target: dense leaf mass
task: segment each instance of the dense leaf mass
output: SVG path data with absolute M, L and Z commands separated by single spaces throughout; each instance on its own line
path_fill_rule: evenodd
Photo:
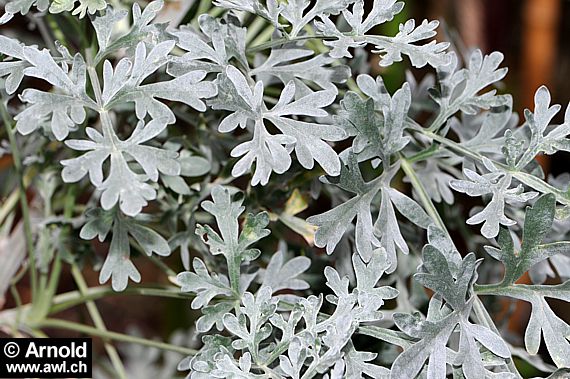
M 71 12 L 93 28 L 92 45 L 73 54 L 59 42 L 53 51 L 0 35 L 0 87 L 6 108 L 5 123 L 13 115 L 27 170 L 42 169 L 55 158 L 65 194 L 85 193 L 77 220 L 82 240 L 98 239 L 107 250 L 98 280 L 121 292 L 142 279 L 132 259 L 139 252 L 156 262 L 179 248 L 185 271 L 175 275 L 166 267 L 170 281 L 192 299 L 190 307 L 200 312 L 191 337 L 200 349 L 177 366 L 192 378 L 430 378 L 520 378 L 514 355 L 556 378 L 570 365 L 570 327 L 545 299 L 570 300 L 570 177 L 547 178 L 535 161 L 536 155 L 570 151 L 570 110 L 553 103 L 547 87 L 537 89 L 534 110 L 525 110 L 522 127 L 512 110 L 513 98 L 496 89 L 507 73 L 501 52 L 449 52 L 450 43 L 434 41 L 439 22 L 406 20 L 395 35 L 375 35 L 377 27 L 393 20 L 406 6 L 402 0 L 322 0 L 215 0 L 215 11 L 196 15 L 188 25 L 157 23 L 164 6 L 162 0 L 132 7 L 132 21 L 125 10 L 101 0 L 9 0 L 0 24 L 35 10 L 55 14 Z M 528 302 L 533 307 L 524 337 L 525 351 L 507 342 L 504 322 L 495 323 L 483 300 L 494 295 Z M 409 72 L 405 83 L 390 94 L 381 75 L 370 76 L 358 61 L 371 52 L 382 67 L 403 64 L 435 71 L 418 82 Z M 47 215 L 39 228 L 37 242 L 51 247 L 47 225 L 66 218 Z M 481 200 L 466 217 L 454 203 L 465 194 Z M 54 196 L 55 174 L 49 182 L 38 185 L 48 211 Z M 46 254 L 39 259 L 44 270 L 54 255 Z M 543 340 L 549 356 L 536 356 Z M 36 152 L 44 147 L 51 152 L 49 159 Z M 518 282 L 528 272 L 534 284 Z M 451 236 L 466 236 L 458 246 Z M 10 152 L 3 143 L 0 154 Z

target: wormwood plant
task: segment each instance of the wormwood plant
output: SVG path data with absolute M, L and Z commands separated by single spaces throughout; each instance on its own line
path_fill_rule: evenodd
M 570 300 L 569 183 L 568 176 L 546 178 L 534 157 L 570 150 L 570 107 L 562 118 L 546 87 L 537 89 L 534 110 L 526 110 L 522 121 L 512 112 L 512 97 L 492 89 L 507 75 L 502 53 L 457 52 L 447 42 L 434 42 L 438 21 L 404 21 L 395 35 L 377 35 L 377 26 L 392 21 L 405 5 L 397 0 L 264 0 L 204 0 L 189 10 L 188 25 L 176 26 L 152 22 L 165 4 L 154 0 L 143 8 L 134 3 L 130 17 L 122 4 L 96 0 L 16 0 L 7 2 L 0 22 L 7 23 L 0 38 L 3 132 L 7 139 L 1 151 L 12 156 L 16 189 L 5 200 L 0 211 L 4 240 L 17 239 L 15 210 L 18 196 L 28 258 L 23 265 L 30 275 L 33 302 L 0 312 L 0 322 L 14 335 L 41 335 L 44 328 L 62 328 L 104 338 L 112 369 L 108 377 L 173 377 L 177 368 L 196 378 L 520 378 L 524 362 L 553 378 L 570 377 L 570 326 L 554 311 L 547 299 Z M 108 331 L 94 301 L 113 292 L 190 299 L 190 308 L 201 311 L 191 333 L 167 343 Z M 434 72 L 418 83 L 411 72 L 400 89 L 388 92 L 381 76 L 368 76 L 366 50 L 384 67 L 409 62 L 413 68 L 431 67 Z M 501 309 L 505 297 L 530 303 L 532 309 L 523 341 L 508 333 Z M 24 44 L 8 34 L 11 18 L 38 12 L 30 18 L 42 33 L 49 49 Z M 143 280 L 131 257 L 144 254 L 164 270 L 172 285 L 135 285 Z M 86 303 L 94 327 L 54 318 L 53 314 Z M 112 343 L 116 340 L 170 351 L 159 368 L 156 355 L 138 350 L 120 355 Z M 56 294 L 61 267 L 70 266 L 79 291 Z M 92 265 L 99 270 L 101 287 L 87 287 L 80 268 Z M 459 193 L 481 199 L 464 222 Z M 184 270 L 178 274 L 160 259 L 179 250 Z M 77 37 L 55 28 L 54 20 L 64 20 L 84 33 Z M 16 283 L 21 276 L 12 271 L 1 278 L 19 300 Z M 103 246 L 106 254 L 101 265 L 91 251 Z M 528 271 L 532 284 L 517 283 Z M 30 210 L 26 193 L 37 194 Z M 4 261 L 16 259 L 3 252 Z M 191 339 L 201 341 L 192 350 Z

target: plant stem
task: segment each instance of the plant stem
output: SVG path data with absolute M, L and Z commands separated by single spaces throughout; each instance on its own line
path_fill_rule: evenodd
M 119 378 L 126 379 L 126 374 L 124 366 L 116 349 L 108 340 L 104 340 L 104 346 L 106 351 Z M 103 332 L 107 332 L 107 329 L 100 313 L 94 301 L 89 300 L 85 303 L 91 318 L 97 329 Z M 77 265 L 74 263 L 71 267 L 72 275 L 77 285 L 81 295 L 85 295 L 87 291 L 88 287 Z
M 44 328 L 64 329 L 99 337 L 106 339 L 136 344 L 156 348 L 162 350 L 176 352 L 185 355 L 193 355 L 198 354 L 196 350 L 161 342 L 110 331 L 102 331 L 96 328 L 78 323 L 64 320 L 54 319 L 49 318 L 40 322 L 33 327 Z
M 14 207 L 15 207 L 19 200 L 19 192 L 20 191 L 17 190 L 13 191 L 2 205 L 0 209 L 0 225 L 2 225 L 5 219 L 12 211 Z
M 180 292 L 180 288 L 172 287 L 172 289 L 166 288 L 132 287 L 127 287 L 123 292 L 116 292 L 110 287 L 93 287 L 88 289 L 83 295 L 77 291 L 70 292 L 57 296 L 54 300 L 50 313 L 57 313 L 84 303 L 87 301 L 91 301 L 110 296 L 120 296 L 135 295 L 157 297 L 171 298 L 187 300 L 193 298 L 191 295 Z
M 26 193 L 26 188 L 24 182 L 24 171 L 19 149 L 14 132 L 12 128 L 13 122 L 7 108 L 6 101 L 3 97 L 0 102 L 0 112 L 9 140 L 14 167 L 18 178 L 19 194 L 20 203 L 24 228 L 24 232 L 28 254 L 30 275 L 30 283 L 32 299 L 36 299 L 37 283 L 36 264 L 35 257 L 34 244 L 30 216 Z
M 446 227 L 446 226 L 434 205 L 425 188 L 421 182 L 415 171 L 409 162 L 402 156 L 400 156 L 401 167 L 409 179 L 413 187 L 420 198 L 421 201 L 428 214 L 433 220 L 438 227 L 449 237 L 450 241 L 452 241 L 451 237 Z
M 196 14 L 191 23 L 194 28 L 198 28 L 199 24 L 199 16 L 208 12 L 208 11 L 212 6 L 212 1 L 210 0 L 201 0 L 199 4 L 197 9 Z
M 292 38 L 283 38 L 277 39 L 264 43 L 257 45 L 251 47 L 246 50 L 247 53 L 253 53 L 261 51 L 289 43 L 309 40 L 316 39 L 335 39 L 338 37 L 334 37 L 322 35 L 306 35 L 304 36 L 300 36 Z

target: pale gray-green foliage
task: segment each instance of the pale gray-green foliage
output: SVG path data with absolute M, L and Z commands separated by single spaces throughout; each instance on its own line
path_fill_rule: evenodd
M 503 358 L 509 358 L 510 352 L 505 342 L 496 334 L 487 328 L 479 325 L 473 324 L 468 320 L 473 301 L 471 290 L 473 283 L 477 278 L 476 270 L 480 262 L 476 260 L 473 253 L 466 256 L 457 267 L 450 266 L 444 254 L 432 245 L 425 245 L 423 252 L 423 264 L 413 277 L 426 287 L 432 289 L 436 294 L 431 300 L 426 320 L 421 320 L 420 315 L 398 314 L 394 315 L 395 323 L 402 331 L 419 340 L 397 358 L 392 367 L 392 378 L 413 377 L 421 371 L 425 360 L 428 359 L 427 376 L 433 378 L 446 378 L 446 362 L 463 367 L 463 373 L 466 378 L 482 378 L 487 376 L 479 348 L 475 341 L 476 340 L 496 355 Z M 451 336 L 458 324 L 460 335 L 459 350 L 450 357 L 446 351 L 447 341 Z M 444 306 L 442 300 L 446 301 Z
M 187 363 L 192 370 L 190 377 L 201 378 L 208 374 L 212 377 L 250 378 L 261 377 L 251 373 L 252 365 L 270 364 L 279 359 L 277 370 L 285 377 L 299 378 L 301 370 L 317 373 L 342 369 L 335 364 L 339 359 L 343 360 L 342 371 L 371 374 L 376 373 L 386 376 L 388 370 L 368 362 L 375 358 L 375 354 L 356 351 L 349 340 L 360 323 L 381 319 L 382 315 L 379 311 L 385 300 L 395 298 L 399 292 L 391 287 L 377 285 L 388 265 L 381 248 L 374 253 L 368 264 L 354 254 L 353 265 L 356 276 L 356 286 L 351 289 L 347 277 L 341 278 L 336 270 L 331 267 L 325 269 L 327 284 L 334 294 L 327 297 L 328 302 L 334 305 L 337 310 L 325 320 L 318 319 L 318 314 L 323 303 L 323 297 L 296 298 L 297 305 L 289 310 L 278 307 L 286 298 L 285 305 L 292 297 L 281 297 L 277 292 L 284 290 L 300 290 L 308 288 L 308 283 L 298 277 L 310 267 L 308 258 L 297 257 L 285 262 L 283 250 L 274 254 L 265 270 L 252 271 L 245 268 L 259 253 L 247 250 L 248 244 L 267 235 L 266 229 L 261 229 L 268 221 L 246 221 L 240 234 L 238 227 L 238 217 L 243 210 L 240 200 L 232 200 L 229 189 L 213 187 L 213 202 L 204 202 L 202 207 L 215 217 L 220 234 L 215 233 L 209 226 L 198 226 L 196 233 L 207 236 L 203 240 L 210 245 L 210 251 L 215 254 L 223 254 L 227 262 L 228 274 L 233 275 L 232 270 L 238 270 L 238 277 L 251 277 L 234 287 L 225 275 L 209 273 L 201 260 L 195 258 L 193 271 L 181 273 L 177 279 L 184 291 L 196 292 L 197 296 L 192 303 L 193 308 L 201 308 L 204 314 L 197 324 L 198 329 L 205 332 L 216 323 L 219 329 L 228 332 L 234 337 L 215 347 L 207 343 L 205 349 Z M 262 278 L 256 290 L 249 289 L 254 285 L 252 279 L 258 275 Z M 237 362 L 231 353 L 234 349 L 244 354 Z M 272 348 L 265 348 L 268 339 L 274 340 L 276 345 Z M 217 297 L 215 309 L 207 304 Z M 257 219 L 264 218 L 262 214 L 250 218 Z M 205 323 L 208 329 L 201 329 Z
M 47 10 L 51 13 L 56 14 L 67 11 L 73 10 L 73 15 L 79 15 L 79 18 L 83 18 L 88 12 L 91 15 L 107 7 L 107 1 L 103 0 L 79 0 L 79 5 L 75 7 L 77 0 L 14 0 L 6 2 L 5 12 L 0 19 L 0 24 L 6 23 L 12 19 L 15 14 L 20 14 L 25 15 L 30 11 L 32 7 L 36 8 L 38 11 L 43 12 Z
M 294 149 L 299 163 L 307 169 L 312 169 L 316 160 L 328 174 L 337 175 L 340 171 L 340 161 L 337 155 L 326 141 L 338 141 L 344 139 L 346 135 L 343 130 L 333 125 L 310 123 L 294 119 L 292 116 L 326 117 L 328 113 L 323 108 L 331 104 L 336 96 L 336 90 L 326 90 L 314 92 L 295 100 L 295 85 L 293 81 L 287 83 L 276 105 L 268 110 L 263 100 L 263 83 L 258 81 L 252 89 L 243 73 L 233 66 L 228 66 L 223 74 L 217 77 L 219 97 L 211 102 L 212 108 L 228 110 L 234 112 L 222 120 L 218 128 L 220 132 L 230 132 L 239 127 L 246 128 L 249 123 L 253 123 L 253 139 L 235 147 L 230 154 L 235 157 L 243 156 L 233 168 L 232 175 L 240 176 L 247 172 L 255 161 L 256 167 L 251 183 L 266 185 L 272 172 L 280 174 L 288 170 L 291 164 L 290 151 Z M 273 135 L 268 132 L 265 122 L 270 122 L 280 130 L 282 134 Z
M 568 176 L 545 180 L 533 157 L 569 150 L 570 112 L 567 108 L 561 124 L 551 125 L 561 109 L 544 86 L 536 91 L 534 111 L 527 110 L 522 128 L 513 110 L 513 99 L 494 90 L 507 73 L 501 53 L 447 52 L 448 43 L 434 41 L 438 21 L 404 21 L 395 36 L 376 35 L 376 27 L 392 20 L 404 9 L 402 0 L 373 0 L 366 15 L 364 0 L 244 0 L 215 0 L 214 5 L 231 10 L 222 16 L 196 15 L 197 25 L 170 28 L 152 21 L 164 5 L 160 0 L 132 7 L 132 25 L 125 27 L 128 12 L 107 6 L 103 0 L 76 1 L 10 0 L 0 22 L 7 22 L 17 13 L 26 14 L 33 8 L 54 13 L 72 11 L 81 18 L 89 13 L 98 48 L 72 54 L 59 43 L 56 52 L 25 45 L 12 38 L 0 36 L 0 84 L 9 95 L 18 94 L 23 107 L 14 110 L 17 129 L 29 142 L 41 135 L 61 148 L 62 181 L 91 187 L 93 194 L 80 237 L 111 242 L 100 272 L 101 284 L 111 279 L 113 289 L 120 291 L 142 278 L 130 259 L 132 246 L 147 255 L 166 256 L 179 247 L 185 271 L 178 275 L 175 282 L 194 297 L 190 307 L 202 313 L 194 326 L 202 341 L 200 352 L 178 364 L 192 379 L 213 378 L 446 378 L 518 377 L 510 354 L 518 356 L 546 371 L 556 370 L 535 356 L 543 339 L 556 368 L 570 366 L 569 326 L 551 309 L 546 299 L 570 300 L 568 240 L 569 209 Z M 275 251 L 269 229 L 280 219 L 280 205 L 262 202 L 325 173 L 311 183 L 310 196 L 330 198 L 331 207 L 316 214 L 309 201 L 298 208 L 312 213 L 305 221 L 295 214 L 304 238 L 334 257 L 319 257 L 307 248 L 307 256 L 292 256 L 286 241 Z M 483 295 L 506 296 L 531 303 L 532 311 L 525 335 L 526 354 L 505 343 L 479 299 Z M 348 60 L 362 55 L 367 46 L 385 67 L 406 59 L 415 67 L 431 66 L 437 72 L 418 83 L 411 73 L 399 90 L 388 92 L 381 75 L 372 78 Z M 469 247 L 486 245 L 486 251 L 505 266 L 502 281 L 490 259 L 477 259 L 475 253 L 460 254 L 445 226 L 466 233 Z M 270 41 L 252 46 L 243 11 L 258 16 L 275 29 Z M 466 220 L 460 219 L 454 191 L 483 199 Z M 380 351 L 357 351 L 355 336 L 378 339 L 391 347 Z M 22 146 L 27 166 L 43 160 L 31 144 Z M 230 182 L 243 175 L 247 184 L 246 199 Z M 464 224 L 482 224 L 481 236 L 468 233 Z M 47 246 L 52 235 L 40 230 L 37 245 Z M 28 87 L 27 76 L 44 81 L 41 90 Z M 55 195 L 48 182 L 40 193 L 45 200 Z M 526 271 L 536 284 L 515 284 Z M 158 217 L 142 212 L 148 205 L 157 205 Z M 172 128 L 187 121 L 196 133 Z M 425 127 L 417 121 L 427 112 L 433 117 Z M 51 255 L 41 256 L 41 269 L 47 269 Z M 543 285 L 548 276 L 561 284 Z M 359 75 L 352 82 L 350 65 Z M 190 250 L 202 253 L 190 260 Z M 429 300 L 424 287 L 434 292 Z
M 82 238 L 89 239 L 98 238 L 101 242 L 105 240 L 108 234 L 112 231 L 113 237 L 109 248 L 109 252 L 101 269 L 99 279 L 100 283 L 104 283 L 111 279 L 114 291 L 121 291 L 126 288 L 129 279 L 138 282 L 142 279 L 140 274 L 130 259 L 130 246 L 129 237 L 133 238 L 145 254 L 149 256 L 156 254 L 161 256 L 170 255 L 170 250 L 167 242 L 161 235 L 133 219 L 127 218 L 116 211 L 110 212 L 105 212 L 101 210 L 94 210 L 87 215 L 87 222 L 83 227 L 80 234 Z
M 499 231 L 499 224 L 507 226 L 515 225 L 514 221 L 505 216 L 505 203 L 510 204 L 514 202 L 525 202 L 537 196 L 537 192 L 525 192 L 521 184 L 511 189 L 512 176 L 499 170 L 488 160 L 484 160 L 485 167 L 491 172 L 481 175 L 469 169 L 464 169 L 463 173 L 468 180 L 452 180 L 450 183 L 451 187 L 457 191 L 465 193 L 472 196 L 492 195 L 492 199 L 483 210 L 469 218 L 466 222 L 468 224 L 475 224 L 484 223 L 480 233 L 487 238 L 492 238 L 498 235 Z

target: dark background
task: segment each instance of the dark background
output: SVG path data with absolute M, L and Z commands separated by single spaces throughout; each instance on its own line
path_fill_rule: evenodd
M 553 102 L 562 104 L 565 109 L 570 99 L 570 24 L 570 0 L 407 0 L 405 9 L 395 20 L 385 25 L 378 32 L 395 35 L 401 22 L 413 17 L 419 24 L 424 18 L 442 20 L 438 40 L 450 40 L 460 49 L 465 51 L 478 47 L 486 54 L 496 50 L 503 52 L 505 56 L 504 65 L 510 69 L 501 91 L 513 94 L 515 111 L 522 117 L 522 111 L 526 108 L 532 109 L 534 92 L 541 84 L 547 84 L 552 94 Z M 97 302 L 109 329 L 114 331 L 125 332 L 128 326 L 136 325 L 142 335 L 166 340 L 173 330 L 191 327 L 198 314 L 190 310 L 189 301 L 173 300 L 131 296 L 109 297 Z M 28 44 L 41 43 L 38 31 L 34 29 L 26 17 L 18 16 L 6 26 L 0 27 L 0 33 L 17 37 Z M 390 90 L 399 87 L 404 79 L 406 64 L 397 64 L 381 72 L 371 54 L 370 70 L 373 75 L 382 74 Z M 554 157 L 545 158 L 540 161 L 546 172 L 558 174 L 569 170 L 570 154 L 559 153 Z M 136 263 L 146 283 L 165 282 L 164 274 L 146 259 L 137 259 Z M 513 314 L 509 329 L 513 332 L 523 336 L 528 314 L 523 307 Z M 90 318 L 84 308 L 75 308 L 60 317 L 87 323 Z M 75 290 L 72 278 L 68 272 L 64 271 L 59 292 Z M 10 156 L 0 157 L 0 182 L 12 164 Z M 167 258 L 167 264 L 177 272 L 182 271 L 178 253 Z M 89 285 L 98 286 L 98 272 L 85 272 Z M 108 247 L 93 243 L 93 249 L 103 257 Z M 54 331 L 49 334 L 55 336 L 70 336 L 70 332 Z M 14 300 L 7 294 L 5 307 L 14 307 Z M 24 301 L 27 301 L 24 279 L 20 288 Z M 101 351 L 100 340 L 94 340 L 96 350 Z M 433 70 L 419 70 L 418 77 Z M 177 7 L 176 2 L 169 2 L 168 7 Z M 193 341 L 185 341 L 185 345 L 191 347 Z M 366 0 L 370 8 L 372 0 Z M 561 122 L 562 111 L 557 120 Z

